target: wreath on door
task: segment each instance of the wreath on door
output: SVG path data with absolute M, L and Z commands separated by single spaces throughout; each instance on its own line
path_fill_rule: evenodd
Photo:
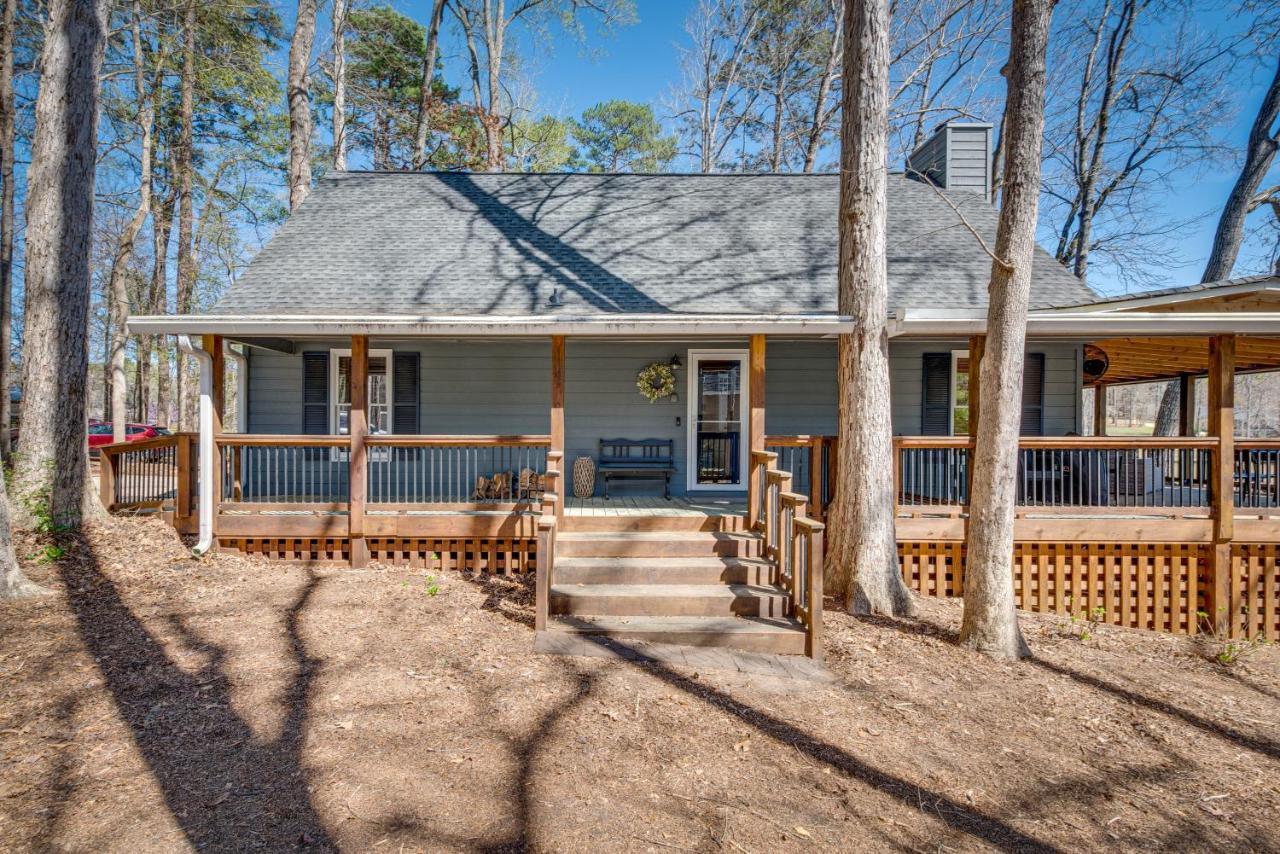
M 652 403 L 671 396 L 676 390 L 676 380 L 674 371 L 669 364 L 661 362 L 654 362 L 642 369 L 637 376 L 636 385 L 641 394 Z

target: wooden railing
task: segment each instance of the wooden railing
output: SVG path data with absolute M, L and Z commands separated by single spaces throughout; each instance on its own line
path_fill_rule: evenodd
M 558 528 L 557 510 L 560 506 L 559 493 L 549 490 L 541 496 L 541 514 L 537 526 L 536 574 L 535 585 L 535 631 L 545 631 L 549 614 L 551 586 L 554 582 L 555 545 Z M 558 486 L 563 453 L 551 450 L 548 455 L 547 477 L 550 483 Z
M 791 491 L 792 473 L 775 467 L 779 456 L 773 451 L 752 452 L 750 463 L 763 486 L 759 498 L 758 523 L 763 533 L 762 556 L 771 562 L 777 570 L 777 582 L 788 594 L 791 614 L 804 626 L 806 633 L 806 654 L 813 659 L 821 659 L 824 526 L 807 515 L 808 497 Z
M 177 517 L 184 519 L 193 513 L 193 497 L 196 493 L 196 460 L 197 437 L 189 433 L 179 433 L 150 439 L 99 446 L 99 493 L 102 504 L 108 511 L 133 510 L 171 507 Z
M 1234 444 L 1234 465 L 1235 507 L 1252 510 L 1267 510 L 1280 512 L 1280 439 L 1237 439 Z
M 538 504 L 544 492 L 554 492 L 548 481 L 549 436 L 518 435 L 377 435 L 364 438 L 364 501 L 371 505 L 462 507 Z M 293 435 L 225 434 L 217 437 L 220 504 L 283 504 L 299 509 L 344 509 L 352 498 L 353 465 L 349 435 Z
M 1213 459 L 1218 440 L 1197 438 L 1022 437 L 1019 441 L 1018 470 L 1016 474 L 1017 505 L 1027 508 L 1077 508 L 1095 510 L 1151 509 L 1176 515 L 1186 512 L 1206 513 L 1212 504 Z M 973 440 L 969 437 L 899 437 L 894 440 L 895 495 L 898 507 L 905 512 L 960 511 L 968 504 Z
M 834 488 L 840 482 L 836 472 L 837 458 L 837 441 L 835 436 L 823 435 L 795 435 L 791 436 L 766 436 L 765 441 L 765 450 L 777 454 L 776 469 L 792 474 L 792 488 L 808 497 L 808 512 L 814 519 L 825 519 L 827 508 L 834 496 Z

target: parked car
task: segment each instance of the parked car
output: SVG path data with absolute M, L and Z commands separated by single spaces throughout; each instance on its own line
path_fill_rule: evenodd
M 90 449 L 113 443 L 113 425 L 108 422 L 89 423 L 88 430 L 88 442 Z M 134 442 L 154 438 L 168 434 L 167 430 L 150 425 L 138 424 L 126 424 L 126 442 Z

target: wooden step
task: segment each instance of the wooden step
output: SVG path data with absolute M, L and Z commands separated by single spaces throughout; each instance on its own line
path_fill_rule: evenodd
M 805 635 L 803 627 L 793 619 L 670 616 L 664 617 L 568 616 L 553 616 L 548 623 L 548 630 L 574 632 L 586 635 L 647 642 L 703 647 L 722 647 L 777 654 L 803 655 L 805 651 Z
M 558 536 L 556 542 L 556 558 L 565 557 L 673 557 L 748 556 L 759 552 L 760 537 L 741 533 L 691 531 L 685 532 L 566 532 Z
M 598 516 L 566 515 L 562 521 L 562 533 L 567 532 L 725 532 L 744 531 L 745 519 L 738 515 L 711 516 L 697 514 L 663 516 L 657 515 L 636 515 Z
M 678 616 L 715 617 L 722 616 L 783 617 L 787 615 L 788 596 L 776 587 L 738 584 L 568 584 L 556 583 L 550 589 L 550 613 L 583 616 Z
M 557 584 L 659 584 L 673 585 L 692 584 L 743 584 L 766 585 L 775 583 L 775 571 L 771 564 L 759 558 L 735 557 L 670 558 L 636 557 L 561 557 L 557 553 L 552 580 Z

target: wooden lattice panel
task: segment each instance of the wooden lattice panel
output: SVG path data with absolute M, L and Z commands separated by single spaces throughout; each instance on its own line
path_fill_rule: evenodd
M 1012 564 L 1015 599 L 1020 609 L 1040 613 L 1086 616 L 1108 624 L 1184 634 L 1196 631 L 1198 610 L 1204 594 L 1205 548 L 1198 544 L 1038 542 L 1015 542 Z M 963 595 L 964 543 L 953 541 L 912 541 L 899 543 L 900 566 L 907 584 L 922 595 L 957 597 Z
M 1232 577 L 1229 584 L 1230 614 L 1230 632 L 1233 637 L 1263 637 L 1272 641 L 1280 640 L 1280 544 L 1234 543 L 1232 549 Z
M 386 564 L 441 571 L 454 570 L 495 574 L 519 574 L 536 569 L 536 540 L 524 538 L 400 538 L 370 538 L 366 539 L 371 560 Z M 222 538 L 220 546 L 269 559 L 309 563 L 348 563 L 350 555 L 347 537 L 317 539 L 295 538 Z

